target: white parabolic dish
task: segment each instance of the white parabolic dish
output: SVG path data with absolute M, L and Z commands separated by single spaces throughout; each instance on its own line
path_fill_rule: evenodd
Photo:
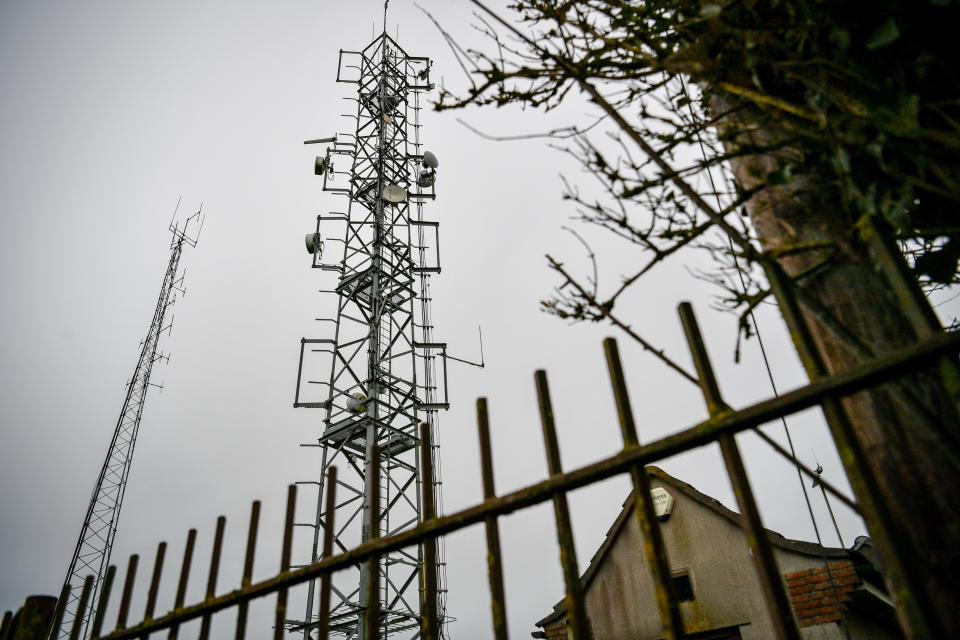
M 405 201 L 407 196 L 407 192 L 404 188 L 394 184 L 390 184 L 383 189 L 382 197 L 384 201 L 395 204 L 401 203 Z

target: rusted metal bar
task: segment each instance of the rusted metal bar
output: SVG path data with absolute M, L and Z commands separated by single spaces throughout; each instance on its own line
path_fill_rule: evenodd
M 868 363 L 815 382 L 772 399 L 704 421 L 672 435 L 573 470 L 556 475 L 527 487 L 445 516 L 441 516 L 408 530 L 362 544 L 348 551 L 220 596 L 213 601 L 176 609 L 151 623 L 151 631 L 166 628 L 267 595 L 360 563 L 372 556 L 396 551 L 417 544 L 429 536 L 440 536 L 483 521 L 487 518 L 511 513 L 543 502 L 558 494 L 588 485 L 629 471 L 633 465 L 651 463 L 716 441 L 720 434 L 734 434 L 789 414 L 818 405 L 828 398 L 850 394 L 925 366 L 943 354 L 956 354 L 960 349 L 960 334 L 943 334 L 879 357 Z M 135 627 L 113 633 L 102 640 L 124 640 L 137 637 L 143 629 Z
M 155 562 L 150 584 L 144 618 L 145 620 L 149 620 L 153 618 L 165 556 L 167 546 L 166 542 L 160 542 L 158 546 Z
M 66 605 L 70 596 L 71 588 L 70 584 L 64 584 L 56 605 L 53 618 L 48 636 L 50 640 L 56 640 L 59 636 L 63 617 Z
M 740 453 L 733 436 L 729 435 L 721 435 L 719 442 L 723 456 L 743 517 L 744 530 L 751 548 L 759 576 L 764 589 L 767 605 L 778 637 L 790 640 L 801 640 L 783 582 L 759 514 Z
M 219 516 L 217 521 L 206 590 L 205 601 L 215 598 L 215 593 L 220 561 L 225 524 L 225 516 Z M 202 619 L 200 632 L 198 636 L 199 640 L 206 640 L 209 636 L 212 615 L 208 614 Z
M 84 624 L 87 618 L 87 605 L 95 578 L 89 574 L 85 579 L 72 627 L 70 635 L 70 640 L 80 640 Z
M 336 493 L 337 475 L 337 469 L 334 465 L 328 469 L 327 478 L 323 544 L 322 551 L 322 558 L 326 559 L 332 557 L 335 534 Z M 318 640 L 328 640 L 330 621 L 331 574 L 329 572 L 321 575 L 320 584 L 318 623 Z
M 252 502 L 250 520 L 242 579 L 242 586 L 248 586 L 252 579 L 253 568 L 255 559 L 255 552 L 258 530 L 261 505 L 259 499 Z
M 99 638 L 105 617 L 116 572 L 116 565 L 109 565 L 101 590 L 98 604 L 91 629 L 90 636 L 91 640 L 96 640 Z
M 284 523 L 280 569 L 281 573 L 288 571 L 290 566 L 296 499 L 296 485 L 288 485 L 287 500 Z M 281 586 L 277 591 L 277 600 L 275 614 L 274 640 L 283 640 L 286 616 L 287 598 L 287 587 Z
M 421 639 L 426 640 L 439 640 L 437 597 L 437 555 L 435 538 L 426 538 L 423 543 L 423 568 L 424 599 L 421 614 Z M 421 490 L 422 520 L 427 521 L 436 517 L 434 494 L 434 478 L 432 454 L 432 441 L 431 428 L 428 423 L 420 423 Z
M 782 578 L 765 531 L 734 436 L 729 434 L 721 434 L 718 439 L 726 466 L 741 510 L 744 532 L 755 562 L 757 572 L 777 637 L 783 640 L 801 640 Z M 715 416 L 724 412 L 726 408 L 691 305 L 686 302 L 680 304 L 679 311 L 685 334 L 698 375 L 701 389 L 710 415 Z
M 652 499 L 649 479 L 643 465 L 634 465 L 631 470 L 635 501 L 634 512 L 644 538 L 644 551 L 654 582 L 655 593 L 665 640 L 678 640 L 684 638 L 683 625 L 670 571 L 668 555 L 656 516 Z M 603 343 L 617 411 L 619 424 L 625 449 L 639 447 L 639 440 L 616 340 L 608 337 Z
M 364 613 L 365 640 L 380 640 L 380 571 L 379 566 L 380 554 L 372 554 L 367 558 L 366 571 L 367 578 L 366 587 L 366 609 Z M 371 456 L 368 471 L 369 475 L 366 479 L 370 489 L 370 542 L 376 542 L 380 537 L 380 472 L 381 464 L 379 443 L 373 442 L 371 446 Z
M 898 307 L 904 314 L 918 338 L 925 338 L 942 331 L 942 326 L 933 309 L 914 278 L 890 235 L 890 231 L 887 224 L 873 215 L 865 214 L 857 223 L 862 238 L 868 243 L 875 262 L 890 285 L 891 291 L 896 298 Z M 960 406 L 960 365 L 955 358 L 944 357 L 938 363 L 939 372 L 945 388 L 952 399 L 955 410 Z
M 118 616 L 116 629 L 121 630 L 125 628 L 128 615 L 130 602 L 134 585 L 139 557 L 136 553 L 129 558 Z
M 553 496 L 553 500 L 560 553 L 560 558 L 566 589 L 565 602 L 568 620 L 568 631 L 572 640 L 589 640 L 591 636 L 589 623 L 586 615 L 569 511 L 565 491 Z M 562 467 L 551 400 L 545 370 L 538 370 L 534 373 L 549 473 L 552 477 L 562 474 Z
M 177 592 L 175 598 L 174 611 L 180 610 L 184 605 L 187 586 L 192 563 L 193 554 L 197 533 L 196 529 L 189 529 L 178 584 Z M 174 623 L 170 628 L 168 636 L 168 640 L 176 640 L 178 635 L 178 624 Z
M 252 504 L 243 572 L 242 576 L 241 587 L 246 587 L 251 584 L 260 511 L 261 504 L 259 500 L 255 500 Z M 238 614 L 235 637 L 236 640 L 244 640 L 245 636 L 248 610 L 248 602 L 242 602 L 238 607 Z
M 484 520 L 487 544 L 488 575 L 490 587 L 492 617 L 495 640 L 508 640 L 508 632 L 506 622 L 506 606 L 501 559 L 502 555 L 500 542 L 498 521 L 495 515 Z M 495 492 L 487 400 L 486 398 L 478 398 L 477 406 L 478 430 L 483 491 L 485 501 L 496 498 Z

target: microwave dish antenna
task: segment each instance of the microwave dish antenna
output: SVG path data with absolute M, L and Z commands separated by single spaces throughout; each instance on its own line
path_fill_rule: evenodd
M 305 243 L 307 252 L 313 255 L 322 253 L 323 244 L 319 233 L 307 233 L 305 239 Z
M 386 202 L 394 205 L 404 203 L 407 199 L 407 190 L 400 186 L 395 184 L 390 184 L 384 188 L 382 195 L 382 199 Z

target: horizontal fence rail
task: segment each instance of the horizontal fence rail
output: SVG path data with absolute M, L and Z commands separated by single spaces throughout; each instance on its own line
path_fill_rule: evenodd
M 329 616 L 330 581 L 332 573 L 414 545 L 425 545 L 428 551 L 436 537 L 483 522 L 486 532 L 494 636 L 499 640 L 507 639 L 503 575 L 497 518 L 550 500 L 554 504 L 564 577 L 571 638 L 583 640 L 590 638 L 565 493 L 624 473 L 631 476 L 639 507 L 635 511 L 645 539 L 645 550 L 655 586 L 656 600 L 665 639 L 683 638 L 683 630 L 663 542 L 653 510 L 644 465 L 715 442 L 719 442 L 743 517 L 743 524 L 778 638 L 794 640 L 800 637 L 783 588 L 733 436 L 763 424 L 938 364 L 938 359 L 960 353 L 960 333 L 936 334 L 910 347 L 883 354 L 862 365 L 736 411 L 724 405 L 690 306 L 684 303 L 680 312 L 710 418 L 671 435 L 646 444 L 639 443 L 615 340 L 606 339 L 604 346 L 624 447 L 619 453 L 570 471 L 560 469 L 553 415 L 545 371 L 535 375 L 550 476 L 542 481 L 500 496 L 495 494 L 486 399 L 480 398 L 477 406 L 484 502 L 448 515 L 436 516 L 427 508 L 422 522 L 412 529 L 371 540 L 345 552 L 332 555 L 334 525 L 330 505 L 336 504 L 336 468 L 330 468 L 327 486 L 324 555 L 319 561 L 296 569 L 289 568 L 296 486 L 288 487 L 279 573 L 268 579 L 251 584 L 260 509 L 259 502 L 253 502 L 241 586 L 217 597 L 215 590 L 226 518 L 218 518 L 204 601 L 184 607 L 184 596 L 191 571 L 196 530 L 189 531 L 173 610 L 159 617 L 153 617 L 167 543 L 159 543 L 151 576 L 147 608 L 142 620 L 129 628 L 126 624 L 139 556 L 131 556 L 124 581 L 116 629 L 101 636 L 101 627 L 117 569 L 111 566 L 100 597 L 91 637 L 106 640 L 147 638 L 149 634 L 168 629 L 168 638 L 177 639 L 179 625 L 201 619 L 201 638 L 209 637 L 213 614 L 237 606 L 236 639 L 245 638 L 249 601 L 276 593 L 277 599 L 274 638 L 283 638 L 288 589 L 321 578 L 320 611 Z M 420 637 L 436 639 L 436 584 L 426 583 Z M 384 612 L 366 611 L 367 638 L 378 638 Z M 321 615 L 319 637 L 326 640 L 330 622 Z M 421 426 L 421 438 L 430 438 L 430 425 Z M 75 625 L 70 638 L 79 640 L 82 631 Z M 838 494 L 854 510 L 857 504 Z M 80 597 L 87 598 L 89 580 Z

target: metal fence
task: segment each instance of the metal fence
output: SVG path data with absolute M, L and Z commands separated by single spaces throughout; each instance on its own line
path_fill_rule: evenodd
M 323 558 L 307 567 L 289 568 L 296 501 L 296 485 L 288 488 L 279 571 L 272 577 L 254 584 L 251 580 L 259 526 L 260 502 L 253 502 L 241 583 L 231 592 L 215 594 L 226 518 L 218 518 L 204 600 L 188 606 L 184 603 L 197 532 L 189 531 L 173 606 L 167 613 L 156 618 L 157 594 L 165 563 L 166 543 L 161 542 L 156 551 L 144 615 L 140 621 L 128 624 L 139 556 L 130 556 L 121 590 L 118 619 L 112 631 L 104 631 L 104 616 L 113 593 L 117 567 L 110 566 L 104 582 L 89 637 L 110 640 L 143 638 L 166 629 L 168 638 L 176 639 L 181 624 L 200 619 L 200 640 L 210 637 L 213 614 L 236 607 L 236 639 L 246 638 L 248 603 L 271 594 L 276 597 L 274 639 L 283 638 L 288 588 L 319 578 L 321 586 L 319 639 L 327 639 L 332 573 L 362 563 L 375 569 L 379 555 L 417 545 L 424 545 L 424 561 L 430 563 L 436 537 L 476 524 L 485 525 L 494 638 L 504 640 L 508 637 L 498 524 L 498 517 L 548 501 L 553 501 L 566 595 L 569 637 L 578 640 L 590 638 L 566 494 L 570 491 L 621 474 L 630 474 L 639 508 L 634 510 L 645 539 L 645 554 L 656 588 L 656 597 L 665 639 L 683 638 L 683 627 L 644 465 L 717 441 L 743 517 L 743 526 L 778 638 L 799 640 L 800 636 L 780 574 L 770 548 L 735 439 L 737 433 L 814 406 L 836 403 L 839 398 L 926 368 L 935 368 L 940 359 L 960 353 L 960 333 L 933 334 L 912 346 L 879 356 L 851 370 L 817 380 L 789 393 L 734 411 L 725 405 L 691 306 L 686 302 L 678 308 L 710 418 L 667 437 L 643 445 L 639 441 L 616 342 L 612 337 L 603 342 L 624 447 L 618 454 L 567 472 L 561 468 L 557 435 L 546 372 L 536 371 L 535 381 L 550 476 L 543 481 L 498 497 L 495 491 L 486 398 L 476 401 L 484 501 L 449 515 L 435 516 L 429 489 L 425 491 L 423 521 L 413 529 L 369 541 L 342 553 L 333 554 L 334 510 L 337 499 L 336 469 L 331 469 L 326 488 Z M 435 581 L 427 579 L 423 584 L 421 636 L 425 640 L 438 640 Z M 433 472 L 428 448 L 423 449 L 421 488 L 431 488 Z M 378 638 L 380 613 L 376 604 L 364 613 L 371 638 Z M 94 579 L 90 576 L 80 588 L 81 609 L 87 604 Z M 825 489 L 859 512 L 859 506 L 826 484 Z M 63 608 L 61 603 L 54 612 L 54 630 L 60 625 Z M 74 624 L 70 638 L 82 637 L 81 624 Z M 429 441 L 429 425 L 422 424 L 419 437 Z M 60 595 L 59 604 L 70 598 L 68 585 Z M 816 473 L 799 464 L 802 472 L 815 479 Z M 378 589 L 376 572 L 368 587 Z

